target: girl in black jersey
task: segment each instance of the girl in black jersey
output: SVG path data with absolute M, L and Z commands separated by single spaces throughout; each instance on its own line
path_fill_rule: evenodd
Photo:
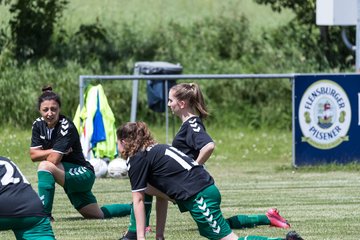
M 183 83 L 174 86 L 170 89 L 168 105 L 174 114 L 182 120 L 182 124 L 178 132 L 173 140 L 172 145 L 192 158 L 200 164 L 204 164 L 210 157 L 214 149 L 215 145 L 211 137 L 208 135 L 202 122 L 209 114 L 207 110 L 203 96 L 199 86 L 195 83 Z M 246 227 L 252 227 L 260 225 L 270 225 L 282 228 L 289 228 L 290 226 L 284 218 L 280 216 L 278 210 L 274 208 L 272 208 L 267 211 L 266 215 L 238 215 L 228 218 L 227 220 L 232 229 L 238 229 Z
M 95 218 L 99 219 L 120 216 L 125 216 L 130 214 L 131 204 L 118 204 L 106 205 L 100 208 L 97 203 L 96 199 L 91 190 L 95 180 L 94 170 L 91 164 L 84 158 L 78 133 L 76 128 L 72 121 L 66 117 L 60 114 L 61 102 L 59 96 L 53 92 L 51 87 L 45 87 L 42 94 L 38 100 L 38 108 L 41 116 L 34 121 L 32 128 L 32 134 L 30 152 L 31 159 L 35 162 L 39 161 L 38 172 L 38 194 L 43 202 L 46 213 L 51 217 L 55 188 L 55 182 L 63 187 L 72 204 L 84 218 Z
M 194 83 L 181 83 L 172 87 L 169 92 L 168 105 L 174 115 L 180 118 L 182 122 L 182 124 L 178 132 L 173 140 L 172 145 L 180 150 L 192 158 L 200 164 L 204 164 L 210 157 L 215 147 L 215 145 L 212 139 L 207 133 L 204 125 L 202 122 L 209 114 L 206 107 L 202 93 L 198 85 Z
M 204 164 L 208 160 L 215 148 L 215 144 L 211 137 L 208 134 L 202 121 L 203 119 L 207 118 L 209 114 L 199 85 L 195 83 L 180 83 L 170 88 L 168 100 L 168 107 L 171 109 L 172 113 L 181 119 L 182 124 L 178 132 L 173 140 L 172 145 L 193 159 L 199 164 Z M 290 226 L 284 217 L 281 217 L 277 209 L 271 208 L 265 214 L 255 215 L 238 215 L 230 217 L 227 220 L 232 229 L 239 229 L 247 227 L 254 227 L 260 225 L 269 225 L 282 228 L 289 228 Z M 122 240 L 131 240 L 136 239 L 136 223 L 133 211 L 130 217 L 130 222 L 128 230 Z M 146 194 L 146 206 L 147 223 L 149 221 L 149 213 L 151 209 L 152 197 Z
M 124 158 L 127 159 L 128 170 L 132 191 L 134 210 L 136 221 L 137 239 L 145 239 L 145 210 L 144 199 L 145 193 L 150 194 L 155 189 L 161 194 L 157 196 L 157 204 L 156 208 L 157 212 L 156 237 L 159 240 L 164 239 L 164 232 L 167 210 L 167 200 L 171 200 L 177 204 L 181 212 L 189 211 L 191 215 L 197 224 L 200 235 L 209 239 L 217 239 L 232 240 L 236 239 L 261 240 L 279 240 L 284 238 L 272 238 L 257 236 L 247 236 L 244 238 L 239 238 L 232 231 L 228 223 L 223 217 L 220 209 L 221 197 L 220 193 L 214 183 L 214 180 L 204 167 L 182 152 L 172 146 L 161 144 L 157 144 L 153 138 L 146 124 L 142 122 L 131 122 L 123 125 L 117 130 L 118 148 Z M 290 240 L 301 240 L 302 238 L 294 232 L 289 232 L 285 239 Z
M 202 122 L 202 119 L 207 117 L 208 115 L 203 96 L 198 85 L 194 83 L 183 83 L 175 85 L 170 89 L 168 99 L 168 107 L 171 109 L 172 113 L 179 117 L 183 122 L 178 132 L 172 142 L 172 146 L 176 147 L 196 161 L 199 164 L 204 164 L 211 155 L 215 147 L 214 143 L 210 136 L 208 135 Z M 130 223 L 126 235 L 121 239 L 126 240 L 132 240 L 136 239 L 136 222 L 132 211 L 130 218 Z M 151 211 L 152 197 L 145 194 L 146 200 L 146 215 L 150 216 L 149 212 Z
M 17 166 L 10 159 L 0 156 L 0 231 L 11 230 L 14 232 L 16 239 L 29 240 L 54 240 L 55 238 L 49 219 L 44 211 L 42 203 L 37 194 L 33 189 L 30 184 Z

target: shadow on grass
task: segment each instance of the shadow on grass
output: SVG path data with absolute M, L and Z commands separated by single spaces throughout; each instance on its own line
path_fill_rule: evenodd
M 79 216 L 70 216 L 68 217 L 58 217 L 54 220 L 57 221 L 73 221 L 86 220 L 90 220 L 88 219 L 83 218 L 85 217 Z M 99 219 L 95 219 L 93 220 L 97 220 Z

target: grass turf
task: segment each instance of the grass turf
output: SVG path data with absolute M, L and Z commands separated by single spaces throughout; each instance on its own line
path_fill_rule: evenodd
M 358 219 L 360 198 L 360 177 L 358 173 L 359 168 L 357 164 L 342 166 L 335 165 L 295 169 L 291 167 L 291 132 L 258 131 L 225 129 L 212 129 L 207 129 L 216 142 L 217 147 L 213 155 L 206 165 L 207 170 L 212 174 L 222 194 L 222 210 L 226 218 L 238 214 L 264 214 L 269 207 L 277 207 L 282 215 L 292 224 L 292 229 L 298 231 L 306 240 L 331 239 L 358 239 L 357 230 L 360 226 Z M 105 220 L 85 220 L 74 210 L 62 189 L 57 186 L 53 213 L 55 220 L 53 226 L 57 239 L 73 240 L 78 239 L 118 239 L 127 228 L 128 217 Z M 30 131 L 23 131 L 9 127 L 3 127 L 0 133 L 2 137 L 0 141 L 0 149 L 1 155 L 9 156 L 16 162 L 32 184 L 33 188 L 37 189 L 36 164 L 32 163 L 28 156 L 28 149 L 30 138 Z M 130 185 L 128 179 L 113 179 L 105 178 L 96 180 L 93 191 L 97 198 L 100 205 L 114 203 L 126 203 L 131 201 Z M 195 224 L 188 213 L 181 214 L 175 205 L 170 204 L 169 208 L 166 232 L 166 239 L 202 239 L 198 234 Z M 252 235 L 261 235 L 275 237 L 284 237 L 287 230 L 261 226 L 253 229 L 234 230 L 239 236 Z M 164 142 L 164 128 L 152 127 L 154 134 L 160 142 Z M 0 239 L 15 239 L 11 231 L 0 232 Z M 153 207 L 151 226 L 155 229 L 155 212 Z M 148 234 L 149 239 L 154 239 L 155 233 Z

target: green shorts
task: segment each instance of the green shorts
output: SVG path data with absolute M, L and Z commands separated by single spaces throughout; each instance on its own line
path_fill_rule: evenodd
M 18 240 L 54 240 L 55 238 L 51 225 L 50 221 L 48 217 L 24 217 L 20 218 L 0 218 L 0 230 L 12 230 Z
M 232 231 L 226 220 L 224 218 L 220 209 L 221 197 L 220 193 L 218 189 L 215 185 L 211 185 L 200 192 L 195 196 L 185 201 L 176 201 L 181 211 L 185 210 L 190 212 L 191 215 L 197 224 L 200 235 L 209 239 L 217 240 L 229 235 Z
M 90 170 L 85 167 L 70 163 L 66 162 L 62 162 L 65 170 L 65 178 L 64 189 L 70 201 L 74 207 L 78 210 L 87 205 L 93 203 L 97 203 L 97 201 L 91 190 L 95 181 L 95 174 Z

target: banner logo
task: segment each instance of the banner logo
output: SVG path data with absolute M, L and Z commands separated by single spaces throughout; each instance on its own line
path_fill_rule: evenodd
M 303 142 L 307 142 L 314 147 L 320 149 L 330 149 L 336 147 L 344 141 L 348 141 L 348 134 L 347 136 L 351 121 L 351 107 L 347 95 L 341 86 L 330 80 L 320 80 L 309 86 L 309 87 L 305 92 L 302 97 L 299 108 L 299 115 L 298 115 L 300 127 L 303 135 L 302 140 Z

